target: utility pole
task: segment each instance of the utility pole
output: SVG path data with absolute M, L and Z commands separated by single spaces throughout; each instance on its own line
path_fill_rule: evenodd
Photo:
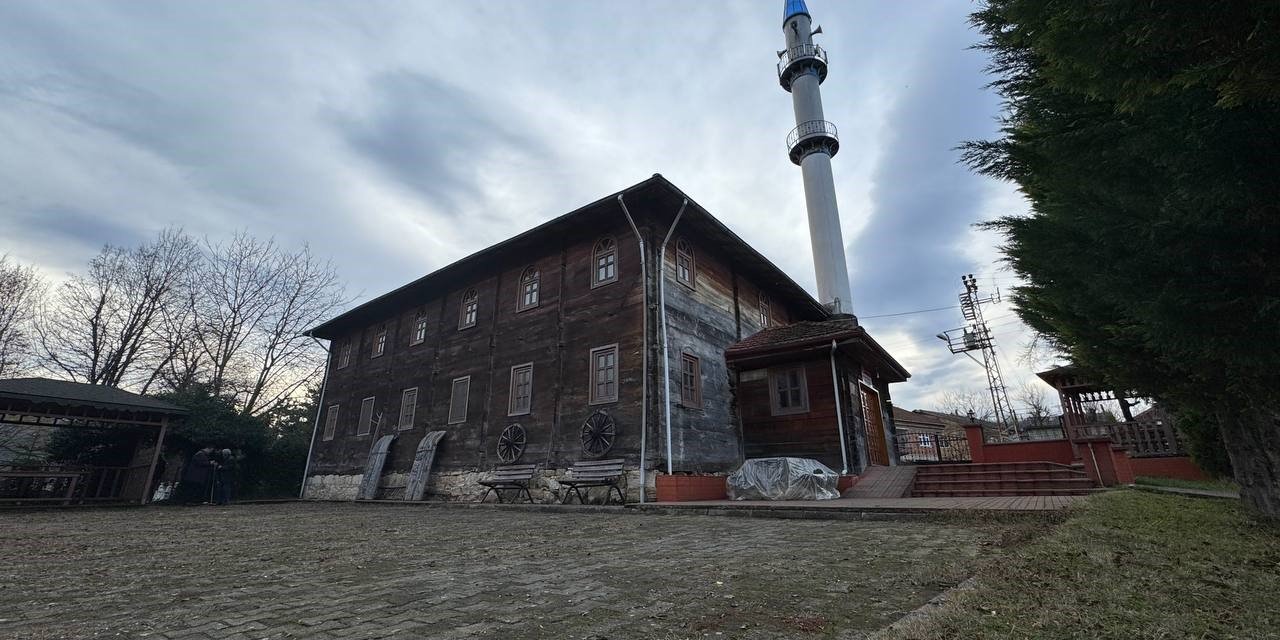
M 1022 431 L 1016 414 L 1008 397 L 1008 392 L 1003 380 L 994 343 L 994 338 L 984 318 L 982 310 L 983 305 L 1000 302 L 999 291 L 984 297 L 980 294 L 976 279 L 972 273 L 961 277 L 964 290 L 959 296 L 960 307 L 965 323 L 963 327 L 942 332 L 936 336 L 947 343 L 951 353 L 966 355 L 985 368 L 996 423 L 1000 430 L 1000 437 L 1005 440 L 1021 439 Z M 982 355 L 981 362 L 972 355 L 973 351 L 980 351 Z

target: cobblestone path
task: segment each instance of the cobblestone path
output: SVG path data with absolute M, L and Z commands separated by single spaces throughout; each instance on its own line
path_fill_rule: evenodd
M 859 522 L 405 507 L 376 505 L 287 503 L 276 505 L 0 513 L 0 638 L 76 638 L 105 637 L 186 639 L 337 638 L 852 638 L 885 625 L 967 575 L 967 567 L 991 549 L 996 533 L 981 526 L 939 522 Z

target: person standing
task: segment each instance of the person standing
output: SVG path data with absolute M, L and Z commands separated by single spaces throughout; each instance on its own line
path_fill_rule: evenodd
M 216 505 L 228 505 L 232 498 L 238 459 L 230 449 L 225 448 L 220 451 L 215 471 L 216 493 Z
M 214 464 L 212 458 L 214 447 L 206 446 L 195 453 L 184 469 L 179 489 L 180 496 L 179 501 L 188 504 L 208 502 L 213 478 Z

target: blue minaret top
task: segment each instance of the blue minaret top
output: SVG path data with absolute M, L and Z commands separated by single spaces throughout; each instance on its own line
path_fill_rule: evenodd
M 784 0 L 784 23 L 793 16 L 801 14 L 811 17 L 804 0 Z

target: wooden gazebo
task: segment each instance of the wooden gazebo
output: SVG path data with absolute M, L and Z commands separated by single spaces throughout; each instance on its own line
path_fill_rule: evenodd
M 65 505 L 110 502 L 129 502 L 144 504 L 148 501 L 166 435 L 172 420 L 182 418 L 188 411 L 176 405 L 111 387 L 40 378 L 0 379 L 0 428 L 15 427 L 22 429 L 86 429 L 95 430 L 132 429 L 155 430 L 154 449 L 145 455 L 141 440 L 136 443 L 130 465 L 109 467 L 58 463 L 33 463 L 29 461 L 0 462 L 0 505 L 21 505 L 42 504 Z
M 1184 456 L 1185 451 L 1172 422 L 1162 417 L 1150 418 L 1145 415 L 1135 418 L 1131 411 L 1132 395 L 1103 384 L 1094 375 L 1074 365 L 1066 365 L 1036 374 L 1041 379 L 1055 388 L 1059 395 L 1063 416 L 1063 428 L 1068 439 L 1074 441 L 1108 435 L 1115 444 L 1122 446 L 1129 452 L 1130 457 Z M 1115 401 L 1119 404 L 1122 417 L 1121 422 L 1104 422 L 1096 420 L 1096 412 L 1089 410 L 1094 406 Z

